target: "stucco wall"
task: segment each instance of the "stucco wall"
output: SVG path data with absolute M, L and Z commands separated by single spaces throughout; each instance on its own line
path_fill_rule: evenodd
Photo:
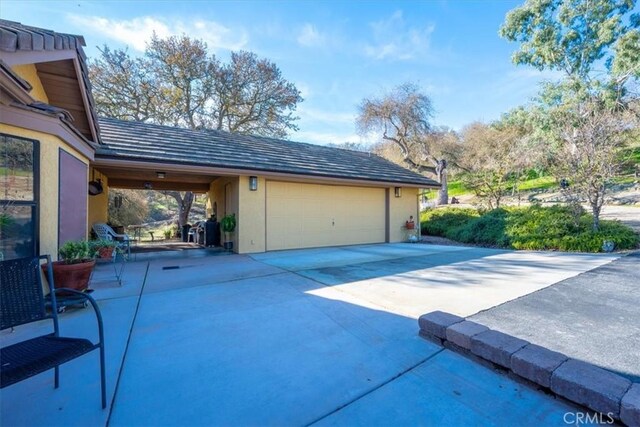
M 264 177 L 258 177 L 258 186 L 256 191 L 249 190 L 249 176 L 240 176 L 239 181 L 239 208 L 237 234 L 238 253 L 247 253 L 264 252 L 266 249 L 266 243 L 265 239 L 266 235 L 266 183 Z
M 249 176 L 241 176 L 239 177 L 221 177 L 211 183 L 207 211 L 209 215 L 213 212 L 214 203 L 217 204 L 217 216 L 219 221 L 226 213 L 235 213 L 237 218 L 237 226 L 234 238 L 234 251 L 241 253 L 249 253 L 264 252 L 266 248 L 266 207 L 267 203 L 266 182 L 267 177 L 258 176 L 258 187 L 256 191 L 249 191 Z M 418 199 L 419 189 L 402 187 L 402 197 L 396 198 L 394 194 L 394 187 L 389 187 L 388 210 L 389 215 L 388 232 L 390 242 L 401 242 L 406 240 L 407 236 L 404 224 L 412 216 L 418 226 Z M 327 186 L 328 189 L 334 189 L 338 193 L 341 186 Z M 227 196 L 231 197 L 229 201 L 226 200 Z
M 217 204 L 217 218 L 219 222 L 225 214 L 230 214 L 235 213 L 238 225 L 233 237 L 234 243 L 234 251 L 238 253 L 238 245 L 236 237 L 240 226 L 239 215 L 239 177 L 219 177 L 210 184 L 209 197 L 210 208 L 207 211 L 213 213 L 213 206 Z M 224 234 L 223 239 L 224 242 Z
M 418 206 L 418 198 L 419 190 L 416 188 L 409 188 L 403 187 L 401 197 L 395 197 L 394 187 L 389 188 L 389 242 L 400 242 L 406 239 L 406 232 L 404 225 L 412 214 L 417 227 L 419 227 Z
M 23 79 L 27 81 L 32 87 L 30 94 L 35 98 L 40 101 L 49 104 L 48 98 L 40 80 L 38 76 L 36 68 L 34 64 L 26 64 L 24 65 L 16 65 L 11 67 L 12 71 L 13 71 Z
M 109 196 L 108 177 L 99 173 L 91 168 L 89 171 L 90 180 L 97 179 L 101 180 L 104 190 L 100 195 L 93 196 L 89 195 L 88 200 L 88 217 L 87 228 L 89 235 L 93 224 L 98 222 L 107 223 L 108 219 L 108 206 Z
M 19 137 L 27 138 L 39 141 L 40 156 L 39 205 L 39 230 L 40 254 L 49 254 L 57 260 L 58 244 L 58 211 L 59 153 L 60 147 L 88 165 L 89 160 L 56 136 L 0 123 L 0 132 Z M 87 209 L 88 205 L 82 208 Z M 85 181 L 89 181 L 87 176 Z

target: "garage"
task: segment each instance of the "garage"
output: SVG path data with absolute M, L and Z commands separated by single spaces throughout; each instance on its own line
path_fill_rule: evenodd
M 369 243 L 380 243 L 385 241 L 386 219 L 386 197 L 384 188 L 313 184 L 275 181 L 266 181 L 266 250 L 275 250 Z

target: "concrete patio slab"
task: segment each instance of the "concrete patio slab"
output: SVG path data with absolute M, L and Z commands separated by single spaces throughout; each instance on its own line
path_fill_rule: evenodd
M 295 291 L 306 279 L 291 273 L 149 294 L 143 298 L 124 368 L 116 403 L 111 418 L 111 425 L 185 425 L 202 424 L 225 425 L 306 424 L 348 401 L 385 382 L 439 350 L 437 346 L 421 341 L 410 328 L 398 336 L 381 334 L 377 327 L 368 326 L 367 316 L 360 316 L 358 312 L 367 310 L 334 301 L 328 313 L 323 310 L 323 303 L 315 304 L 314 297 Z M 377 316 L 394 317 L 380 311 Z
M 99 292 L 94 295 L 98 300 L 135 296 L 139 296 L 144 282 L 148 266 L 148 262 L 126 262 L 122 271 L 122 279 L 121 284 L 118 283 L 116 273 L 122 266 L 119 262 L 117 263 L 111 263 L 97 264 L 91 277 L 90 287 L 94 289 L 99 289 Z
M 470 362 L 450 356 L 441 347 L 417 337 L 416 317 L 432 308 L 464 315 L 487 308 L 609 261 L 614 257 L 505 252 L 485 249 L 404 245 L 366 245 L 254 256 L 183 257 L 154 259 L 148 263 L 130 263 L 123 288 L 114 288 L 105 273 L 94 278 L 105 281 L 94 294 L 104 308 L 108 339 L 108 385 L 112 395 L 119 369 L 121 373 L 111 412 L 99 410 L 98 367 L 89 355 L 63 368 L 61 389 L 50 388 L 53 373 L 47 373 L 1 391 L 3 425 L 51 425 L 50 413 L 55 413 L 55 425 L 104 425 L 109 415 L 109 425 L 301 425 L 343 414 L 336 423 L 357 424 L 378 413 L 382 422 L 392 420 L 381 412 L 405 411 L 396 419 L 418 424 L 420 414 L 435 414 L 424 423 L 452 422 L 526 424 L 525 411 L 527 407 L 533 424 L 544 424 L 561 416 L 566 406 Z M 362 268 L 368 279 L 349 278 L 340 273 L 343 268 Z M 346 260 L 353 263 L 301 270 L 331 260 Z M 87 326 L 78 311 L 64 315 Z M 86 376 L 72 375 L 79 365 Z M 332 278 L 328 285 L 320 280 L 321 275 Z M 376 262 L 362 262 L 373 257 L 386 258 Z M 378 404 L 379 392 L 389 402 Z M 135 321 L 131 324 L 138 300 L 139 306 Z M 33 411 L 33 397 L 41 404 Z
M 414 244 L 388 244 L 378 245 L 362 245 L 283 251 L 270 252 L 258 254 L 252 254 L 251 257 L 261 262 L 291 271 L 297 271 L 352 265 L 419 256 L 448 252 L 464 251 L 470 248 Z
M 49 371 L 3 389 L 0 396 L 1 417 L 0 422 L 3 426 L 94 426 L 106 425 L 109 410 L 101 410 L 100 399 L 99 355 L 97 350 L 60 366 L 60 388 L 54 389 L 54 371 Z M 99 305 L 104 321 L 108 406 L 112 401 L 137 303 L 138 297 L 124 297 L 99 301 Z M 97 341 L 97 330 L 95 317 L 91 308 L 84 309 L 71 309 L 60 316 L 61 335 L 65 336 L 88 338 Z M 3 331 L 0 335 L 0 347 L 32 337 L 52 332 L 52 325 L 50 321 L 16 327 L 15 332 Z
M 563 417 L 566 412 L 576 412 L 575 408 L 523 385 L 515 383 L 508 378 L 448 350 L 444 350 L 392 382 L 381 387 L 346 407 L 326 416 L 314 425 L 323 426 L 361 426 L 384 425 L 404 426 L 427 425 L 507 425 L 530 426 L 553 426 L 564 425 Z
M 150 261 L 145 293 L 159 292 L 205 285 L 246 278 L 265 276 L 281 273 L 281 269 L 256 261 L 245 255 L 234 255 L 230 256 L 221 256 L 190 258 L 164 259 Z
M 364 302 L 383 310 L 417 319 L 423 313 L 440 310 L 464 317 L 535 291 L 572 276 L 613 261 L 614 256 L 533 252 L 507 252 L 472 248 L 463 252 L 451 252 L 438 255 L 440 265 L 433 265 L 435 256 L 403 258 L 389 261 L 351 266 L 302 271 L 298 273 L 329 286 L 310 291 L 315 295 L 357 304 Z

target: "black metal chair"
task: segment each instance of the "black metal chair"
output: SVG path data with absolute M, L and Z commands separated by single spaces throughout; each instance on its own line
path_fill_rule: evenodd
M 100 364 L 102 409 L 106 408 L 105 358 L 104 349 L 104 337 L 102 317 L 96 302 L 92 297 L 84 293 L 65 288 L 55 289 L 50 256 L 41 256 L 33 258 L 24 258 L 0 262 L 0 330 L 47 319 L 52 319 L 54 332 L 10 345 L 0 349 L 0 388 L 6 387 L 51 369 L 55 369 L 55 388 L 59 388 L 59 366 L 96 349 L 100 351 Z M 98 326 L 99 342 L 94 344 L 90 340 L 78 338 L 60 337 L 59 332 L 57 303 L 55 294 L 62 291 L 69 298 L 90 302 L 95 312 Z M 47 311 L 41 277 L 41 260 L 48 262 L 47 279 L 51 289 L 50 312 Z

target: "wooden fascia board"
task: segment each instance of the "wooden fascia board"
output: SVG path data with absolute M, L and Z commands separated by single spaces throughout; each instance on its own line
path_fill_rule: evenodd
M 36 99 L 31 96 L 28 91 L 23 88 L 9 75 L 4 70 L 0 69 L 0 86 L 8 93 L 18 101 L 25 104 L 36 102 Z
M 116 167 L 149 170 L 159 170 L 171 172 L 185 172 L 198 174 L 223 176 L 256 175 L 263 176 L 267 178 L 278 178 L 298 182 L 321 183 L 341 185 L 353 185 L 371 187 L 396 187 L 419 188 L 432 188 L 437 189 L 439 186 L 401 182 L 377 181 L 358 179 L 327 177 L 257 170 L 228 168 L 224 168 L 173 163 L 146 161 L 117 159 L 97 156 L 92 166 Z
M 10 106 L 0 105 L 0 123 L 49 134 L 57 136 L 90 160 L 94 160 L 95 149 L 90 142 L 84 139 L 67 123 L 63 122 L 60 118 L 37 112 Z
M 32 64 L 77 58 L 78 52 L 74 49 L 70 49 L 66 50 L 55 50 L 27 51 L 5 52 L 0 52 L 0 58 L 10 66 L 19 65 Z
M 76 72 L 77 79 L 85 109 L 85 111 L 90 128 L 92 138 L 94 142 L 99 142 L 99 138 L 96 124 L 94 120 L 94 116 L 91 110 L 91 104 L 89 100 L 83 76 L 77 56 L 73 60 L 74 67 Z

